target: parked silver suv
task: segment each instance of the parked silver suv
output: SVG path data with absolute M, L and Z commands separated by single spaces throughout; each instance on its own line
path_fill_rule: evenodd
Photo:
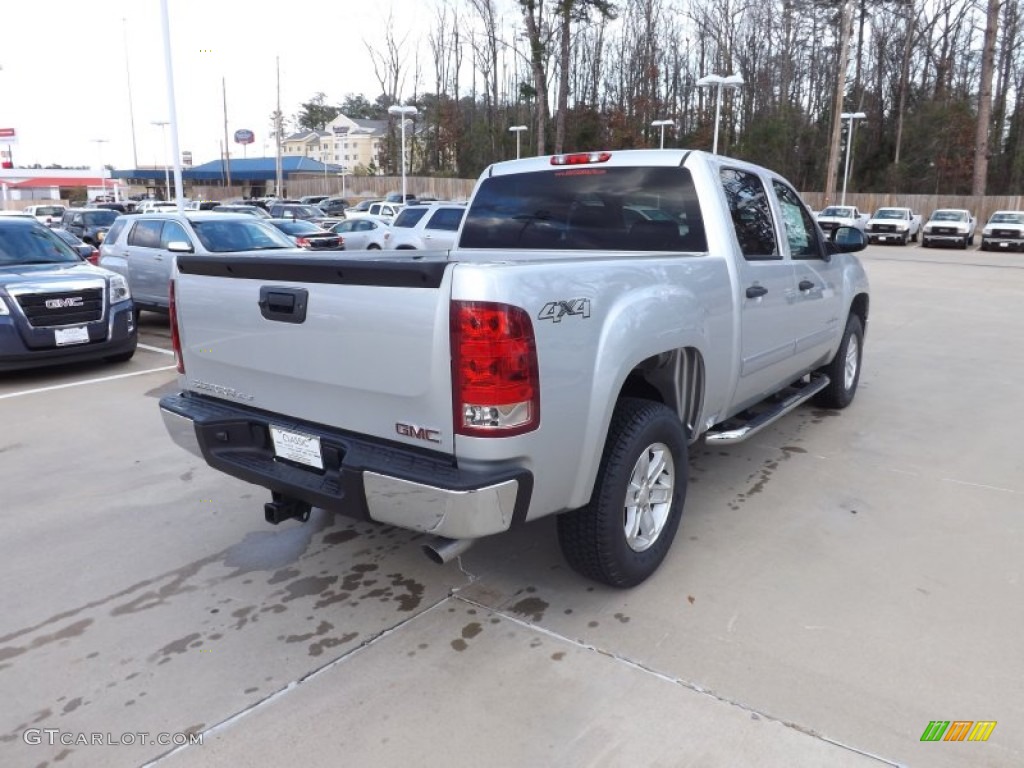
M 420 205 L 411 205 L 404 208 L 395 219 L 387 245 L 388 249 L 450 249 L 454 246 L 458 231 L 467 208 L 465 203 L 431 203 Z
M 184 213 L 156 213 L 121 217 L 101 246 L 99 265 L 127 277 L 137 308 L 167 313 L 169 304 L 168 287 L 176 253 L 219 254 L 239 254 L 273 250 L 302 252 L 289 238 L 262 220 L 246 214 L 227 214 L 208 211 L 196 211 Z

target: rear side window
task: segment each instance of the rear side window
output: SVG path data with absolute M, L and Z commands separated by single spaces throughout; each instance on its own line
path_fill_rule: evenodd
M 425 207 L 410 207 L 402 210 L 395 219 L 392 226 L 398 228 L 409 228 L 414 227 L 427 212 L 429 209 Z
M 441 208 L 436 210 L 432 217 L 426 224 L 426 228 L 435 230 L 450 231 L 457 231 L 462 220 L 465 208 Z
M 477 190 L 463 226 L 459 246 L 465 248 L 566 249 L 704 252 L 707 246 L 702 217 L 690 171 L 679 167 L 589 167 L 487 177 Z
M 126 224 L 131 219 L 126 217 L 119 217 L 112 225 L 105 238 L 104 242 L 111 243 L 115 242 L 120 235 Z
M 769 198 L 761 179 L 756 174 L 736 169 L 723 168 L 720 173 L 721 182 L 727 201 L 731 217 L 742 254 L 746 260 L 770 260 L 782 258 L 777 242 Z
M 159 220 L 143 219 L 136 222 L 128 237 L 128 244 L 132 246 L 152 248 L 159 248 L 161 243 L 161 233 L 163 222 Z

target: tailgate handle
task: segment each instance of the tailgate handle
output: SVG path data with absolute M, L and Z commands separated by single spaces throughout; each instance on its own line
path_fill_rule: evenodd
M 308 291 L 304 289 L 279 287 L 261 286 L 260 291 L 259 307 L 264 318 L 273 321 L 293 323 L 303 323 L 306 318 L 306 311 L 308 303 Z

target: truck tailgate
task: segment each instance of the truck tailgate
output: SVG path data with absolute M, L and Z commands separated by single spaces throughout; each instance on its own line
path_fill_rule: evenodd
M 187 390 L 280 415 L 284 426 L 295 419 L 444 452 L 453 453 L 449 320 L 450 271 L 444 255 L 364 259 L 325 257 L 215 257 L 179 255 L 175 294 Z

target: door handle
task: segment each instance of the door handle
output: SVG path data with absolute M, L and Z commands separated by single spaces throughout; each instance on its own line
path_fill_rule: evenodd
M 748 287 L 746 290 L 746 298 L 757 298 L 765 295 L 768 291 L 768 289 L 760 285 L 756 284 Z
M 263 317 L 269 320 L 288 323 L 302 324 L 305 320 L 308 303 L 308 292 L 304 289 L 282 287 L 262 286 L 260 290 L 259 306 Z
M 800 291 L 803 292 L 812 290 L 816 286 L 813 282 L 805 279 L 800 281 L 798 285 Z

